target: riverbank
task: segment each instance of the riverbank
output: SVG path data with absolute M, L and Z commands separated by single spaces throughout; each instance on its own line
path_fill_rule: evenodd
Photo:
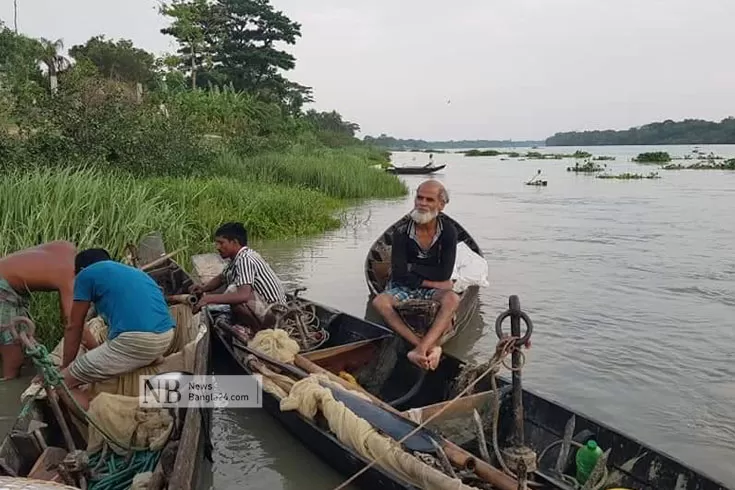
M 253 239 L 276 239 L 315 235 L 340 226 L 339 212 L 363 199 L 397 197 L 407 194 L 406 186 L 395 177 L 372 168 L 375 163 L 375 153 L 366 148 L 314 149 L 294 149 L 279 153 L 268 153 L 249 158 L 224 153 L 213 162 L 208 176 L 170 177 L 139 177 L 125 172 L 105 170 L 91 164 L 58 168 L 44 166 L 28 170 L 14 169 L 6 172 L 0 182 L 0 251 L 3 255 L 44 242 L 59 239 L 72 240 L 79 249 L 103 246 L 119 259 L 127 243 L 136 243 L 144 235 L 154 230 L 160 231 L 169 249 L 187 247 L 175 259 L 188 269 L 192 254 L 212 251 L 212 232 L 224 221 L 242 221 Z M 61 338 L 62 332 L 56 292 L 32 294 L 31 313 L 37 323 L 39 340 L 52 347 Z
M 212 251 L 212 232 L 225 221 L 243 221 L 252 241 L 315 235 L 341 226 L 340 211 L 367 199 L 406 196 L 407 189 L 398 178 L 378 169 L 388 162 L 389 154 L 354 138 L 359 126 L 334 111 L 305 110 L 304 103 L 313 102 L 309 89 L 278 76 L 253 86 L 241 83 L 250 79 L 241 71 L 231 71 L 197 85 L 184 64 L 183 71 L 129 44 L 101 43 L 96 37 L 69 50 L 75 53 L 73 62 L 56 53 L 54 77 L 38 69 L 57 47 L 0 26 L 0 188 L 0 254 L 5 254 L 58 239 L 73 241 L 79 249 L 104 246 L 116 260 L 124 255 L 126 245 L 155 230 L 161 233 L 168 249 L 186 248 L 174 258 L 188 269 L 192 254 Z M 37 337 L 50 348 L 60 339 L 62 327 L 56 294 L 33 294 L 31 314 L 37 325 Z M 110 72 L 108 62 L 120 68 Z M 96 56 L 103 47 L 106 56 Z

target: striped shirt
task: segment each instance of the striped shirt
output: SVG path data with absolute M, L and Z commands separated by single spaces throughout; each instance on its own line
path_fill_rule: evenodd
M 224 276 L 228 285 L 233 285 L 237 287 L 248 285 L 266 301 L 270 304 L 278 302 L 285 304 L 286 300 L 285 290 L 281 282 L 267 262 L 255 251 L 245 246 L 240 249 L 240 250 L 224 271 Z

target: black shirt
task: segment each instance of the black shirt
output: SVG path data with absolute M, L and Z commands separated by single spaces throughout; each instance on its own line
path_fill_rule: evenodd
M 415 235 L 415 224 L 412 220 L 394 233 L 391 254 L 391 282 L 396 286 L 402 286 L 414 289 L 419 288 L 424 280 L 439 282 L 449 280 L 454 269 L 457 243 L 457 232 L 455 227 L 440 214 L 438 215 L 437 234 L 428 250 L 422 250 Z

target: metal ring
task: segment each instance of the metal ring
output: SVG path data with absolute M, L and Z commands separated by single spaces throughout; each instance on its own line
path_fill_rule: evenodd
M 498 339 L 503 339 L 503 329 L 502 324 L 505 319 L 514 313 L 519 315 L 521 319 L 526 325 L 526 332 L 524 336 L 515 341 L 515 345 L 519 347 L 527 343 L 531 336 L 533 329 L 533 323 L 526 313 L 522 311 L 518 311 L 514 312 L 509 309 L 504 312 L 500 315 L 498 317 L 495 324 L 495 328 Z

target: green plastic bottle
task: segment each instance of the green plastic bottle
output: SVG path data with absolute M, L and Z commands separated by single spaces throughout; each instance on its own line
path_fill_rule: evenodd
M 577 467 L 576 479 L 580 484 L 584 484 L 588 479 L 598 460 L 603 453 L 602 449 L 597 444 L 595 440 L 590 439 L 585 446 L 579 448 L 576 454 L 576 469 Z

